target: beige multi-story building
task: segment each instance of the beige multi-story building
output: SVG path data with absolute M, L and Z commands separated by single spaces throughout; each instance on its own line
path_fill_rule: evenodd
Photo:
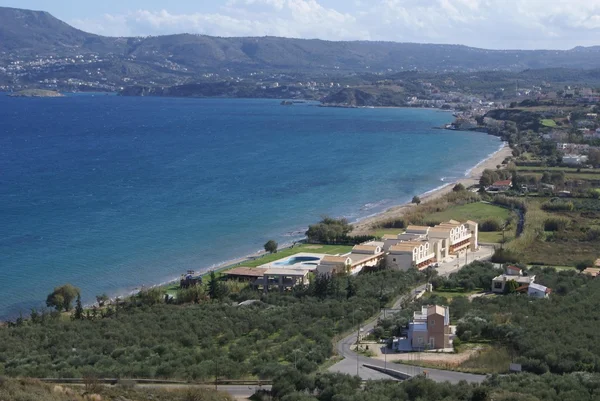
M 390 247 L 387 257 L 387 266 L 393 268 L 405 270 L 411 267 L 421 269 L 430 265 L 436 261 L 435 255 L 432 251 L 429 242 L 425 241 L 410 241 L 408 242 L 401 242 Z
M 343 255 L 338 256 L 326 255 L 320 261 L 316 269 L 317 273 L 322 274 L 358 274 L 363 268 L 375 266 L 383 259 L 384 253 L 380 244 L 363 244 L 354 246 L 351 252 Z
M 403 270 L 411 268 L 423 269 L 432 264 L 442 261 L 452 255 L 456 255 L 468 251 L 476 251 L 478 247 L 478 224 L 472 220 L 462 223 L 455 220 L 451 220 L 433 227 L 409 225 L 405 232 L 396 236 L 385 235 L 383 239 L 384 244 L 383 249 L 387 252 L 386 261 L 388 267 Z
M 478 224 L 470 220 L 464 223 L 459 222 L 455 220 L 451 220 L 448 222 L 440 224 L 431 228 L 428 234 L 429 240 L 442 240 L 440 251 L 441 257 L 444 258 L 450 255 L 454 255 L 466 250 L 475 251 L 478 247 Z

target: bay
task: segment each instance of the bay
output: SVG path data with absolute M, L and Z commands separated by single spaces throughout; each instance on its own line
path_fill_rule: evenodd
M 0 97 L 0 317 L 5 318 L 41 305 L 53 287 L 68 282 L 81 288 L 84 301 L 92 301 L 97 294 L 119 295 L 141 287 L 172 280 L 188 269 L 201 270 L 233 258 L 258 251 L 269 238 L 282 244 L 293 240 L 321 215 L 344 216 L 353 221 L 400 203 L 458 177 L 499 148 L 499 139 L 480 133 L 432 129 L 452 121 L 451 113 L 420 109 L 354 109 L 318 107 L 312 103 L 281 106 L 274 100 L 145 98 L 85 94 L 48 99 Z

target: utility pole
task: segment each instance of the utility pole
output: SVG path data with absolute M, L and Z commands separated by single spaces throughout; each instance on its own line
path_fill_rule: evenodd
M 386 339 L 384 350 L 384 367 L 387 373 L 387 356 L 388 344 Z M 386 310 L 385 307 L 383 311 L 384 313 L 384 322 L 386 318 Z
M 356 375 L 359 376 L 359 362 L 360 356 L 359 352 L 360 342 L 360 321 L 358 321 L 357 330 L 356 352 L 356 356 L 357 358 L 356 363 L 357 361 L 356 370 Z M 354 322 L 354 315 L 356 311 L 356 309 L 354 309 L 353 320 Z
M 357 353 L 356 351 L 357 357 L 357 376 L 359 376 L 359 360 L 360 356 L 359 352 L 360 340 L 360 322 L 359 322 L 357 330 Z
M 215 381 L 215 390 L 218 390 L 218 380 L 219 370 L 218 359 L 216 359 L 215 362 L 216 366 Z

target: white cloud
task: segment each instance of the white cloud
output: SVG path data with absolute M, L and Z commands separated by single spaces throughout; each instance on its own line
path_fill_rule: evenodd
M 77 28 L 105 35 L 126 36 L 170 34 L 187 32 L 219 36 L 261 36 L 265 35 L 340 40 L 383 40 L 440 43 L 455 43 L 488 48 L 567 48 L 575 46 L 600 44 L 600 0 L 449 0 L 362 0 L 343 2 L 335 7 L 323 5 L 323 0 L 229 0 L 216 13 L 173 14 L 167 10 L 137 10 L 121 15 L 106 15 L 93 19 L 71 21 Z

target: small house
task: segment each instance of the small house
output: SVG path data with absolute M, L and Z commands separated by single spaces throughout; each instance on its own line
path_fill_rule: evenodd
M 535 282 L 535 275 L 531 276 L 527 276 L 510 274 L 503 274 L 496 277 L 492 281 L 492 292 L 495 293 L 500 294 L 504 293 L 506 285 L 509 281 L 514 281 L 517 283 L 517 287 L 528 286 Z
M 552 291 L 548 288 L 542 285 L 534 283 L 530 283 L 528 289 L 528 296 L 536 298 L 547 298 L 551 292 Z
M 506 267 L 505 271 L 506 275 L 513 276 L 522 276 L 523 274 L 523 273 L 522 269 L 512 265 L 507 267 Z
M 510 179 L 505 179 L 507 180 L 502 180 L 494 182 L 491 186 L 487 187 L 486 190 L 492 192 L 504 192 L 510 190 L 512 186 L 512 180 Z

